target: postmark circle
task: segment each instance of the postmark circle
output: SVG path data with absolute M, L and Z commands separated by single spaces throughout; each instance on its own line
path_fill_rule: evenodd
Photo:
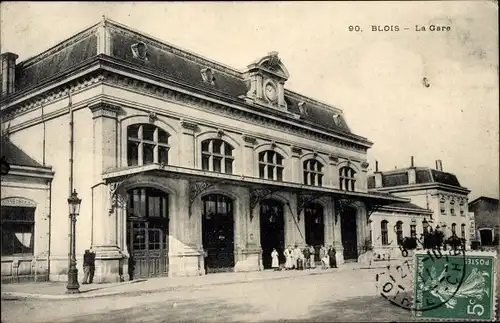
M 413 256 L 413 265 L 408 256 L 408 251 L 402 249 L 402 254 L 405 260 L 397 265 L 389 265 L 385 267 L 383 272 L 376 273 L 376 282 L 379 289 L 380 295 L 393 305 L 409 311 L 418 312 L 423 312 L 436 309 L 454 302 L 454 298 L 465 279 L 466 265 L 465 248 L 459 249 L 446 250 L 436 249 L 426 249 L 419 251 Z M 423 293 L 429 297 L 422 297 Z

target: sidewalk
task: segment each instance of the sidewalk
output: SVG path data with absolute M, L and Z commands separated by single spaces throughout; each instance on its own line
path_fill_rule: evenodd
M 118 283 L 80 285 L 80 294 L 65 294 L 66 288 L 66 282 L 52 282 L 36 283 L 14 284 L 2 284 L 1 290 L 2 294 L 2 299 L 27 298 L 62 300 L 71 299 L 101 297 L 105 296 L 138 294 L 177 290 L 181 289 L 214 285 L 245 283 L 256 281 L 280 279 L 322 274 L 333 274 L 340 271 L 348 271 L 364 269 L 373 269 L 386 267 L 387 263 L 378 263 L 372 264 L 369 268 L 357 263 L 345 263 L 337 269 L 331 269 L 323 270 L 319 268 L 300 271 L 282 271 L 276 272 L 271 270 L 251 272 L 223 273 L 211 274 L 202 276 L 188 277 L 161 277 L 157 278 L 141 279 Z

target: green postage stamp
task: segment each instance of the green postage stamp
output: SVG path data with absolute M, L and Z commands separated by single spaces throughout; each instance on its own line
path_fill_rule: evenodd
M 462 321 L 467 320 L 494 321 L 496 314 L 496 280 L 497 258 L 495 252 L 462 251 L 432 251 L 419 252 L 415 254 L 414 271 L 414 282 L 413 295 L 415 316 L 421 319 Z

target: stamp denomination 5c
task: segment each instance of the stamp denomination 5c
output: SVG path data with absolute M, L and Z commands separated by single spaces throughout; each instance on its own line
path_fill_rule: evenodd
M 465 255 L 447 255 L 443 257 L 433 257 L 426 253 L 416 253 L 414 266 L 415 270 L 413 294 L 415 315 L 417 318 L 430 319 L 452 320 L 456 321 L 471 320 L 491 321 L 495 319 L 496 310 L 495 303 L 496 253 L 467 251 Z M 432 306 L 439 303 L 441 306 Z

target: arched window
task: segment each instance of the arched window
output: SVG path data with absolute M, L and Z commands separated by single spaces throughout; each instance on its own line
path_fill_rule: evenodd
M 397 221 L 396 225 L 396 229 L 397 239 L 398 245 L 402 244 L 403 236 L 403 222 L 401 221 Z
M 355 191 L 356 173 L 353 169 L 347 166 L 340 168 L 339 172 L 340 184 L 340 189 L 342 190 L 351 191 Z
M 282 181 L 283 179 L 283 156 L 274 151 L 268 150 L 259 153 L 259 177 L 261 178 L 273 180 Z
M 209 139 L 202 142 L 202 169 L 204 170 L 222 173 L 232 174 L 233 170 L 233 164 L 234 160 L 233 153 L 234 148 L 228 143 L 220 139 Z
M 451 229 L 452 231 L 452 235 L 455 236 L 456 234 L 456 223 L 452 223 Z
M 466 235 L 466 226 L 465 224 L 461 224 L 461 238 L 464 239 L 465 239 Z
M 450 202 L 450 212 L 452 216 L 453 216 L 457 215 L 455 213 L 455 202 L 456 201 L 452 200 Z
M 382 245 L 388 245 L 388 222 L 387 220 L 383 220 L 381 223 L 381 233 Z
M 162 129 L 150 124 L 134 124 L 127 127 L 127 156 L 128 166 L 133 166 L 158 163 L 168 164 L 169 140 L 170 135 Z
M 323 171 L 323 164 L 321 163 L 317 160 L 313 159 L 310 159 L 303 162 L 303 182 L 305 185 L 322 186 Z

